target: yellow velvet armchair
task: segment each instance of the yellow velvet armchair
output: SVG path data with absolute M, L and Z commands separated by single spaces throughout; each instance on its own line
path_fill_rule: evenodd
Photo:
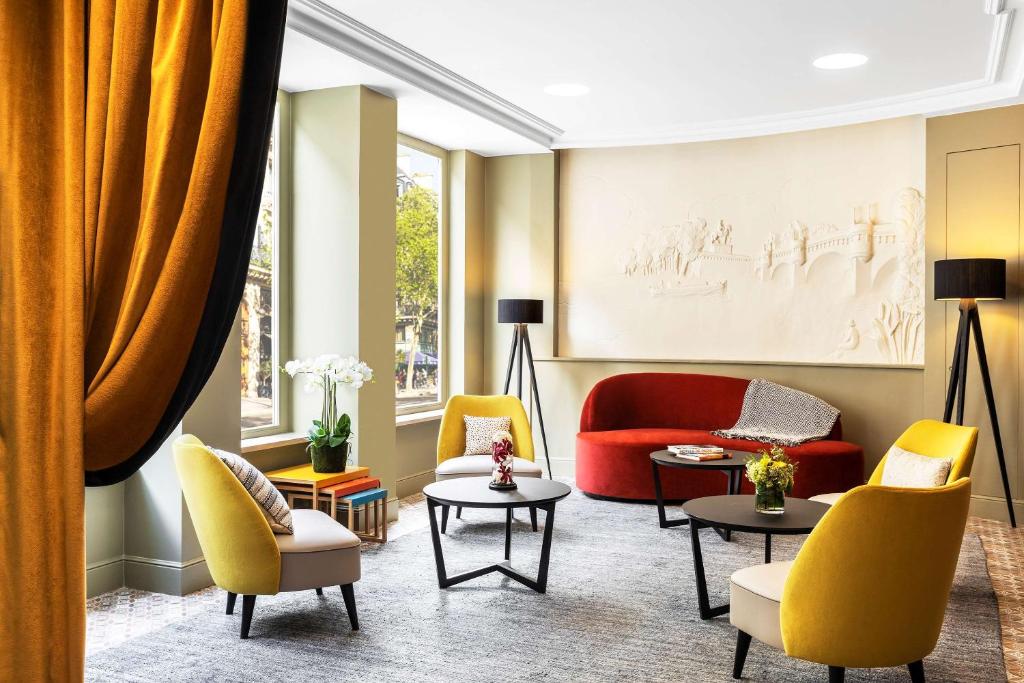
M 438 481 L 452 478 L 491 475 L 492 463 L 490 455 L 466 455 L 465 416 L 488 417 L 511 417 L 510 431 L 515 449 L 513 468 L 514 476 L 541 478 L 543 473 L 542 468 L 535 463 L 534 447 L 531 426 L 522 403 L 515 395 L 453 395 L 446 404 L 439 431 L 435 477 Z M 441 526 L 442 534 L 446 531 L 449 507 L 443 505 Z M 533 530 L 537 531 L 536 508 L 530 508 Z M 461 519 L 461 508 L 457 508 L 456 516 Z
M 829 510 L 805 542 L 794 561 L 759 565 L 735 571 L 730 580 L 730 621 L 739 629 L 733 675 L 739 679 L 752 638 L 783 650 L 788 656 L 829 666 L 829 682 L 842 682 L 847 668 L 908 666 L 913 682 L 924 682 L 923 659 L 933 650 L 939 636 L 961 546 L 970 500 L 970 478 L 935 488 L 897 488 L 866 484 L 847 493 Z
M 352 583 L 360 579 L 360 540 L 350 531 L 318 510 L 292 510 L 293 535 L 275 534 L 255 501 L 226 465 L 193 435 L 184 435 L 174 442 L 175 465 L 181 482 L 183 494 L 208 567 L 215 584 L 227 592 L 227 614 L 233 614 L 237 594 L 243 596 L 241 638 L 248 638 L 256 596 L 314 589 L 321 596 L 323 586 L 339 585 L 353 630 L 359 629 Z
M 898 437 L 893 446 L 924 456 L 953 459 L 947 479 L 947 483 L 956 481 L 963 477 L 969 477 L 971 473 L 978 436 L 978 428 L 950 424 L 930 419 L 924 419 L 914 423 Z M 880 485 L 885 464 L 888 456 L 888 451 L 877 465 L 868 481 L 869 485 Z M 811 497 L 811 500 L 833 505 L 844 493 L 828 493 Z

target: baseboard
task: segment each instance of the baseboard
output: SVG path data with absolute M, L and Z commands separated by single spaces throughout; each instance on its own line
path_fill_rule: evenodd
M 87 597 L 91 598 L 101 594 L 119 589 L 125 586 L 124 558 L 120 556 L 88 564 L 86 568 Z
M 551 468 L 553 476 L 557 478 L 564 478 L 575 479 L 575 458 L 559 458 L 551 457 Z M 547 464 L 542 453 L 536 453 L 536 461 L 546 468 Z
M 180 562 L 126 555 L 124 559 L 124 584 L 131 588 L 172 595 L 186 595 L 214 584 L 205 560 L 201 557 L 185 562 Z
M 971 499 L 970 514 L 973 516 L 1005 522 L 1009 521 L 1005 498 L 980 495 L 973 495 Z M 1024 526 L 1024 502 L 1014 499 L 1013 503 L 1015 515 L 1019 526 Z
M 434 481 L 435 477 L 434 469 L 427 470 L 403 477 L 396 480 L 397 498 L 401 499 L 421 492 L 424 486 Z

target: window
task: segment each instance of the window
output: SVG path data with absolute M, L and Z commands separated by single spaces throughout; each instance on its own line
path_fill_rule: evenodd
M 440 328 L 441 300 L 440 296 L 441 244 L 443 181 L 443 151 L 437 153 L 427 152 L 418 145 L 399 144 L 397 151 L 396 199 L 396 302 L 394 379 L 397 413 L 406 413 L 437 407 L 442 399 L 442 352 Z
M 278 335 L 279 224 L 278 185 L 278 165 L 276 157 L 280 155 L 278 116 L 276 112 L 266 165 L 261 202 L 240 312 L 241 320 L 241 424 L 244 436 L 254 436 L 276 430 L 280 426 Z

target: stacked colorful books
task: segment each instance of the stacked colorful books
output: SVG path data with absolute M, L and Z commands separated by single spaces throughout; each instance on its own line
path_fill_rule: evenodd
M 729 457 L 722 447 L 711 445 L 669 445 L 667 449 L 677 457 L 684 459 L 698 461 L 706 461 L 722 459 Z

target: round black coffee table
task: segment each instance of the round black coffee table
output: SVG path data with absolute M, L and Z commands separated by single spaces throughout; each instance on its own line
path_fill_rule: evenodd
M 660 529 L 689 524 L 689 518 L 668 520 L 666 514 L 659 469 L 663 467 L 691 470 L 718 471 L 726 475 L 728 480 L 726 493 L 732 495 L 739 493 L 745 466 L 751 454 L 747 452 L 734 450 L 725 450 L 724 453 L 727 457 L 715 460 L 697 461 L 678 457 L 668 450 L 661 450 L 650 453 Z M 726 540 L 730 540 L 731 532 L 726 530 L 719 533 Z
M 427 500 L 430 526 L 439 586 L 444 589 L 456 584 L 493 572 L 498 572 L 527 586 L 540 593 L 544 593 L 546 588 L 553 524 L 554 509 L 557 502 L 570 494 L 572 488 L 561 482 L 527 477 L 516 479 L 519 488 L 511 491 L 497 491 L 489 488 L 490 477 L 465 477 L 435 482 L 424 487 L 423 492 Z M 435 509 L 440 506 L 444 507 L 485 508 L 504 508 L 506 513 L 504 562 L 487 566 L 449 577 L 446 572 Z M 512 511 L 517 508 L 539 508 L 545 511 L 544 531 L 537 579 L 531 579 L 513 569 L 510 564 Z
M 684 504 L 683 509 L 690 521 L 691 540 L 698 595 L 699 611 L 702 619 L 708 619 L 729 612 L 729 604 L 710 608 L 699 536 L 699 528 L 708 527 L 725 530 L 765 534 L 765 563 L 771 563 L 771 535 L 800 535 L 810 533 L 831 506 L 826 504 L 799 498 L 786 498 L 784 514 L 765 514 L 754 511 L 754 495 L 725 495 L 694 499 Z

